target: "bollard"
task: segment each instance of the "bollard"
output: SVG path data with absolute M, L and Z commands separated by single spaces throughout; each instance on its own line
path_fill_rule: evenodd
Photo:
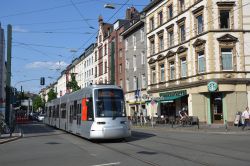
M 171 121 L 171 126 L 173 129 L 173 118 Z
M 227 119 L 226 121 L 225 119 L 225 128 L 227 132 L 228 130 Z
M 199 117 L 197 120 L 197 128 L 200 129 L 199 122 Z

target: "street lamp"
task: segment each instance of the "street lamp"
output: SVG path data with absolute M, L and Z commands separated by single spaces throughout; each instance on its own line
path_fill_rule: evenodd
M 115 6 L 112 4 L 107 3 L 107 4 L 104 5 L 104 8 L 113 9 L 115 9 Z

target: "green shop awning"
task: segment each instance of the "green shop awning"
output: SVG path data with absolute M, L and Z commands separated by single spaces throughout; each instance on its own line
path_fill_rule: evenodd
M 161 97 L 156 97 L 152 98 L 152 100 L 150 100 L 144 101 L 147 103 L 151 102 L 153 100 L 156 102 L 161 103 L 166 103 L 170 101 L 172 101 L 176 99 L 180 98 L 187 95 L 187 91 L 185 90 L 180 90 L 182 91 L 177 91 L 163 92 L 159 94 L 160 96 Z

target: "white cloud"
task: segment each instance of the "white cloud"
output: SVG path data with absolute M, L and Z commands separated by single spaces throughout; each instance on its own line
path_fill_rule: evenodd
M 13 32 L 28 32 L 28 30 L 20 27 L 21 26 L 14 26 L 13 28 Z
M 61 69 L 67 66 L 68 64 L 66 62 L 62 61 L 55 62 L 47 61 L 35 61 L 37 62 L 33 62 L 26 65 L 26 68 L 31 69 L 36 69 L 43 68 L 55 70 L 57 69 Z

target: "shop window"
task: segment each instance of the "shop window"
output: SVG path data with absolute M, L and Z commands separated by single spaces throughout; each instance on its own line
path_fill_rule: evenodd
M 221 56 L 222 70 L 233 70 L 233 57 L 232 48 L 221 48 Z

